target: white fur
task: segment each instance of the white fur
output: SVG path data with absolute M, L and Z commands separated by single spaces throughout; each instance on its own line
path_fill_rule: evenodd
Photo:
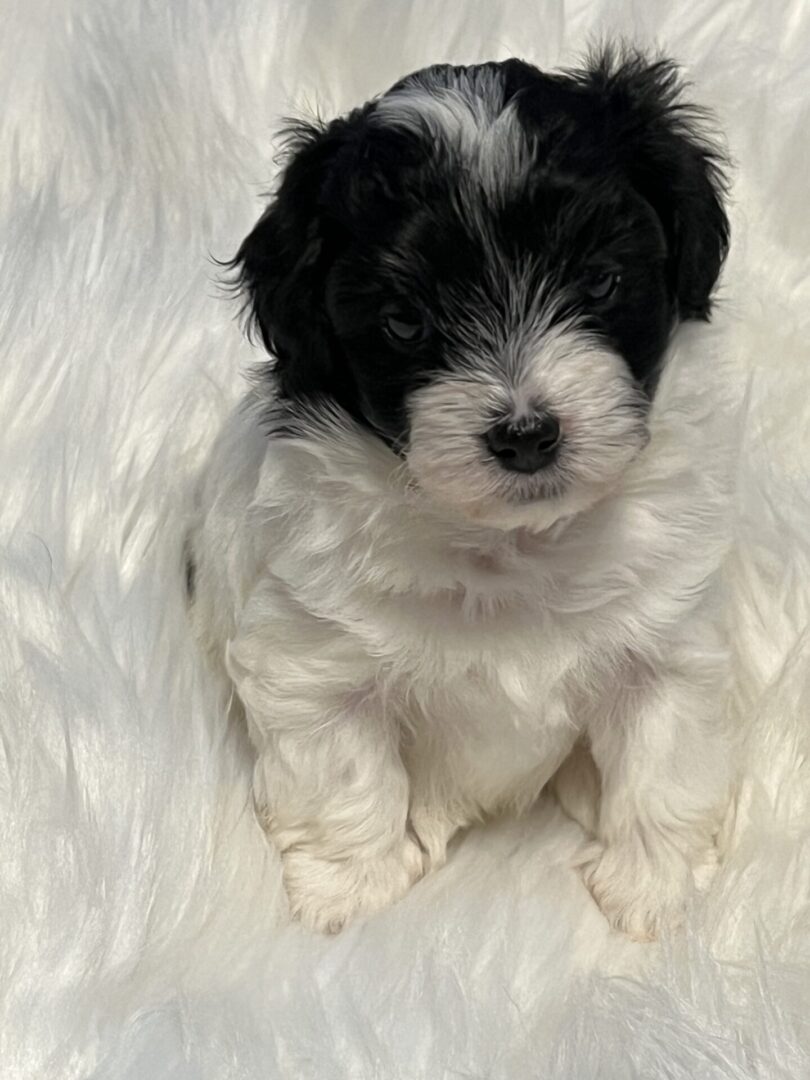
M 406 464 L 344 415 L 311 416 L 302 437 L 268 436 L 262 427 L 266 390 L 255 391 L 238 409 L 214 450 L 201 498 L 201 522 L 192 542 L 198 577 L 194 619 L 211 652 L 223 660 L 246 712 L 258 756 L 253 791 L 263 821 L 285 858 L 285 878 L 293 910 L 315 929 L 336 929 L 355 913 L 370 913 L 399 898 L 424 869 L 441 865 L 455 831 L 486 815 L 530 806 L 581 737 L 589 740 L 603 785 L 595 833 L 584 871 L 587 884 L 613 923 L 644 939 L 682 914 L 692 870 L 707 863 L 728 800 L 731 754 L 724 714 L 728 663 L 714 580 L 727 539 L 725 458 L 705 428 L 705 367 L 717 363 L 705 333 L 688 328 L 658 399 L 647 449 L 620 395 L 631 393 L 620 360 L 569 330 L 532 338 L 502 376 L 481 361 L 464 378 L 452 373 L 415 395 L 413 445 Z M 453 452 L 454 440 L 473 442 L 489 398 L 466 389 L 486 384 L 496 395 L 504 380 L 518 391 L 529 380 L 560 417 L 571 446 L 560 467 L 569 485 L 560 498 L 526 500 L 478 478 L 493 467 Z M 445 499 L 466 483 L 476 500 Z M 614 449 L 598 450 L 607 429 Z
M 664 1077 L 668 1080 L 767 1080 L 810 1076 L 807 1002 L 810 997 L 810 424 L 810 292 L 807 190 L 810 12 L 806 3 L 600 0 L 578 5 L 531 0 L 268 2 L 84 0 L 80 3 L 3 0 L 0 38 L 2 241 L 0 408 L 0 1072 L 5 1080 L 499 1080 Z M 316 104 L 327 117 L 368 98 L 407 72 L 442 57 L 460 63 L 518 54 L 545 67 L 576 63 L 589 39 L 620 32 L 683 59 L 699 100 L 717 109 L 735 160 L 732 252 L 721 295 L 723 386 L 744 398 L 738 436 L 707 386 L 705 423 L 735 446 L 734 548 L 725 570 L 732 636 L 735 728 L 742 733 L 743 782 L 712 889 L 691 904 L 683 929 L 648 946 L 613 933 L 570 864 L 583 834 L 545 797 L 527 817 L 485 823 L 456 839 L 443 872 L 426 876 L 393 908 L 327 939 L 289 923 L 279 860 L 253 816 L 250 789 L 254 752 L 224 719 L 225 706 L 189 635 L 180 569 L 189 490 L 258 353 L 242 339 L 205 256 L 229 257 L 254 221 L 273 173 L 270 137 L 280 117 Z
M 461 169 L 469 169 L 476 181 L 491 197 L 502 198 L 511 191 L 520 189 L 532 164 L 532 149 L 512 103 L 505 106 L 501 79 L 486 71 L 457 76 L 456 86 L 444 86 L 429 74 L 421 74 L 415 82 L 383 99 L 372 119 L 373 124 L 400 127 L 418 134 L 428 133 L 431 140 L 439 142 Z

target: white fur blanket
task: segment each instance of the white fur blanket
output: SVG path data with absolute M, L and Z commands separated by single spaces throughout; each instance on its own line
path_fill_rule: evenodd
M 810 428 L 810 209 L 810 10 L 803 0 L 443 0 L 0 0 L 0 349 L 0 1074 L 5 1078 L 172 1078 L 417 1080 L 559 1078 L 800 1078 L 810 1076 Z M 735 599 L 738 695 L 748 766 L 727 858 L 709 896 L 691 911 L 687 931 L 644 947 L 612 934 L 568 863 L 578 830 L 545 802 L 527 819 L 474 830 L 456 845 L 449 864 L 392 910 L 329 940 L 286 925 L 276 859 L 251 815 L 250 757 L 241 732 L 225 730 L 224 711 L 190 642 L 180 586 L 180 549 L 191 479 L 256 354 L 240 336 L 234 305 L 218 293 L 211 256 L 228 257 L 253 221 L 273 173 L 271 135 L 281 115 L 303 107 L 346 109 L 425 62 L 522 56 L 545 67 L 573 61 L 589 40 L 617 34 L 662 47 L 689 67 L 697 99 L 715 108 L 735 161 L 732 255 L 724 277 L 722 304 L 746 408 L 740 430 L 738 542 L 730 571 Z

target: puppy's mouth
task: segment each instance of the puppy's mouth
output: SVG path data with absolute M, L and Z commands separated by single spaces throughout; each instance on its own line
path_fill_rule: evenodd
M 616 492 L 630 466 L 642 452 L 650 440 L 647 425 L 640 423 L 630 438 L 626 432 L 623 441 L 604 448 L 604 453 L 586 452 L 574 437 L 568 446 L 564 431 L 551 452 L 550 445 L 534 449 L 534 460 L 494 454 L 484 440 L 460 436 L 453 444 L 458 449 L 466 442 L 468 453 L 435 454 L 428 458 L 416 447 L 407 448 L 404 455 L 413 488 L 429 498 L 432 503 L 476 523 L 501 528 L 527 527 L 533 531 L 544 530 L 564 518 L 572 517 L 590 508 Z
M 648 410 L 619 355 L 578 335 L 561 333 L 544 337 L 541 344 L 516 358 L 523 366 L 508 375 L 473 356 L 469 371 L 452 372 L 419 389 L 412 397 L 409 410 L 409 445 L 404 454 L 410 474 L 431 500 L 469 518 L 509 528 L 523 524 L 535 529 L 591 506 L 614 489 L 646 443 Z
M 566 476 L 566 470 L 559 464 L 549 464 L 540 472 L 524 476 L 510 475 L 497 476 L 492 486 L 494 497 L 510 504 L 521 505 L 543 501 L 552 501 L 564 498 L 573 485 L 573 478 Z

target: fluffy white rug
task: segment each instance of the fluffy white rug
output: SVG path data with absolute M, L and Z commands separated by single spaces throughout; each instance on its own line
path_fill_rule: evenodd
M 0 478 L 0 1075 L 16 1078 L 345 1078 L 399 1080 L 458 1078 L 798 1078 L 810 1076 L 810 440 L 806 431 L 810 385 L 810 212 L 810 9 L 803 0 L 498 0 L 332 0 L 3 0 L 0 4 L 0 222 Z M 617 33 L 664 48 L 687 64 L 699 99 L 716 108 L 736 163 L 733 254 L 724 277 L 722 312 L 745 406 L 740 428 L 738 545 L 730 570 L 736 606 L 739 717 L 748 768 L 728 858 L 709 897 L 691 912 L 688 930 L 656 946 L 637 946 L 611 933 L 567 862 L 578 832 L 549 804 L 528 819 L 474 831 L 459 842 L 449 864 L 393 910 L 328 941 L 286 925 L 277 864 L 248 808 L 249 754 L 240 731 L 226 731 L 223 708 L 189 641 L 179 582 L 180 545 L 192 477 L 255 355 L 240 336 L 232 304 L 218 293 L 210 255 L 228 256 L 253 220 L 272 174 L 271 132 L 284 112 L 318 103 L 324 112 L 353 105 L 424 62 L 522 56 L 546 66 L 573 61 L 589 39 Z

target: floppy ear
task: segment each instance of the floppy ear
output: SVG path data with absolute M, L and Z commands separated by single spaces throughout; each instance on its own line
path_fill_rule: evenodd
M 274 367 L 282 397 L 302 397 L 327 391 L 334 376 L 333 341 L 323 302 L 324 279 L 337 242 L 336 227 L 325 215 L 324 192 L 333 163 L 345 141 L 348 123 L 338 119 L 327 126 L 300 123 L 287 130 L 289 157 L 277 192 L 230 265 L 237 273 L 237 284 L 245 291 L 250 329 L 258 329 L 264 345 L 275 361 Z
M 711 308 L 711 295 L 728 248 L 729 227 L 722 200 L 727 188 L 723 154 L 704 133 L 705 112 L 680 100 L 683 89 L 677 66 L 668 59 L 649 60 L 634 51 L 618 55 L 607 49 L 592 60 L 584 70 L 572 74 L 601 99 L 606 149 L 637 191 L 644 196 L 656 212 L 663 226 L 670 254 L 670 278 L 680 318 L 708 319 Z

